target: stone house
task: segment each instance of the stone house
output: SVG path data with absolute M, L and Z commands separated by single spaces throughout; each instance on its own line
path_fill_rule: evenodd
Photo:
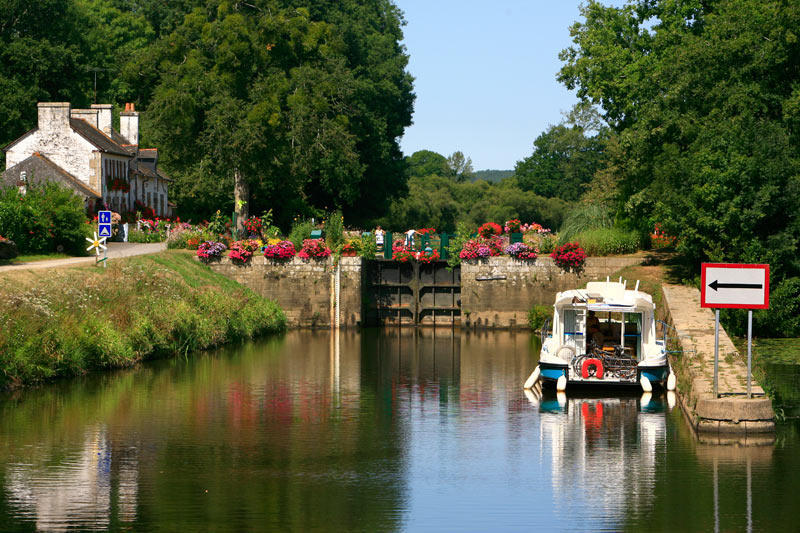
M 0 187 L 10 186 L 23 188 L 30 184 L 47 181 L 55 181 L 70 187 L 86 201 L 87 210 L 92 212 L 104 207 L 121 213 L 138 210 L 142 205 L 152 208 L 157 216 L 170 216 L 175 206 L 169 202 L 169 185 L 172 180 L 157 168 L 158 150 L 139 148 L 139 113 L 135 111 L 133 104 L 126 104 L 126 109 L 120 115 L 120 132 L 112 127 L 112 106 L 108 104 L 95 104 L 89 109 L 71 109 L 70 103 L 40 102 L 38 106 L 38 125 L 4 148 L 6 156 L 6 170 L 0 174 Z

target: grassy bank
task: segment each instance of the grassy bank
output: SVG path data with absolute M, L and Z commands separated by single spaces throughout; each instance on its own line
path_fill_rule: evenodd
M 36 271 L 12 272 L 0 275 L 0 350 L 0 388 L 9 388 L 57 377 L 80 374 L 91 370 L 129 366 L 146 359 L 179 355 L 281 330 L 285 327 L 285 317 L 277 305 L 196 262 L 188 251 L 169 251 L 159 254 L 129 258 L 112 262 L 107 269 L 89 267 Z

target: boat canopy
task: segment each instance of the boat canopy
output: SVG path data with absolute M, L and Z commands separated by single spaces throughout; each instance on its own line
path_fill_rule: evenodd
M 586 288 L 566 291 L 556 294 L 555 308 L 572 307 L 585 307 L 588 311 L 609 312 L 642 312 L 647 310 L 652 311 L 655 307 L 649 294 L 636 290 L 626 290 L 625 284 L 616 282 L 588 282 Z

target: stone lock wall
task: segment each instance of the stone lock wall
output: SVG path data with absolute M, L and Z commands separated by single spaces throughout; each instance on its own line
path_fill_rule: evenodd
M 622 268 L 641 263 L 641 257 L 587 257 L 585 269 L 581 275 L 566 273 L 556 266 L 551 257 L 540 257 L 533 263 L 502 256 L 473 262 L 463 262 L 461 268 L 461 308 L 462 324 L 469 326 L 486 327 L 519 327 L 527 325 L 527 312 L 535 305 L 552 306 L 556 293 L 567 290 L 584 287 L 588 281 L 604 280 Z M 632 289 L 636 280 L 629 280 Z
M 333 320 L 334 301 L 332 297 L 335 280 L 334 274 L 335 270 L 332 259 L 304 261 L 296 257 L 287 262 L 274 262 L 259 255 L 255 255 L 246 266 L 234 264 L 227 258 L 209 264 L 211 269 L 246 286 L 258 294 L 275 301 L 283 309 L 290 327 L 330 327 Z M 341 262 L 340 291 L 340 325 L 347 327 L 361 325 L 361 313 L 362 259 L 357 257 L 342 257 Z
M 508 257 L 495 257 L 472 263 L 463 263 L 460 269 L 460 324 L 467 327 L 511 328 L 527 326 L 527 314 L 533 305 L 552 305 L 557 292 L 585 286 L 587 281 L 602 280 L 627 266 L 638 264 L 642 257 L 587 258 L 585 271 L 580 275 L 565 273 L 548 257 L 538 258 L 533 264 Z M 334 267 L 332 257 L 322 261 L 303 261 L 297 258 L 285 263 L 277 263 L 255 255 L 246 266 L 233 265 L 228 258 L 209 264 L 212 269 L 248 287 L 263 296 L 275 300 L 285 311 L 290 327 L 329 327 L 333 322 L 333 301 Z M 340 305 L 340 325 L 347 327 L 366 325 L 365 317 L 375 315 L 375 309 L 364 309 L 375 304 L 375 298 L 369 298 L 363 259 L 356 257 L 345 257 L 341 260 Z M 636 280 L 628 280 L 632 288 Z

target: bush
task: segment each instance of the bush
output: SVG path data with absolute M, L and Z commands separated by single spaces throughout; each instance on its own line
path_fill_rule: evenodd
M 288 238 L 288 240 L 292 242 L 296 250 L 300 250 L 303 245 L 303 241 L 309 238 L 312 230 L 314 226 L 310 220 L 306 219 L 297 219 L 292 225 Z
M 769 309 L 761 310 L 755 310 L 753 314 L 753 336 L 785 338 L 790 337 L 800 337 L 800 278 L 792 277 L 777 283 L 771 287 L 770 294 Z M 721 320 L 729 334 L 740 336 L 747 336 L 747 311 L 742 309 L 721 309 Z
M 337 250 L 344 242 L 344 236 L 343 217 L 341 211 L 336 211 L 329 214 L 327 218 L 324 222 L 324 236 L 327 247 L 333 250 Z
M 550 255 L 553 259 L 556 265 L 567 272 L 571 272 L 580 274 L 583 270 L 585 265 L 586 255 L 585 251 L 576 243 L 567 243 L 554 249 Z
M 642 240 L 639 234 L 635 231 L 627 231 L 617 228 L 600 228 L 596 229 L 586 230 L 576 235 L 574 240 L 579 242 L 588 255 L 595 256 L 601 256 L 634 253 L 640 249 L 642 244 Z
M 331 250 L 325 245 L 325 241 L 322 239 L 305 239 L 302 244 L 302 247 L 296 255 L 302 259 L 320 259 L 325 258 L 331 255 Z
M 367 235 L 362 235 L 358 244 L 357 248 L 357 252 L 359 256 L 367 259 L 375 259 L 377 252 L 377 246 L 375 238 L 372 234 Z
M 75 255 L 85 255 L 85 239 L 96 228 L 88 223 L 82 199 L 74 194 L 72 190 L 55 183 L 29 186 L 25 195 L 21 195 L 16 188 L 10 188 L 0 191 L 0 235 L 15 242 L 20 254 L 29 254 L 63 252 Z
M 528 325 L 532 331 L 538 331 L 543 325 L 545 321 L 553 315 L 553 310 L 551 306 L 537 305 L 528 311 Z

